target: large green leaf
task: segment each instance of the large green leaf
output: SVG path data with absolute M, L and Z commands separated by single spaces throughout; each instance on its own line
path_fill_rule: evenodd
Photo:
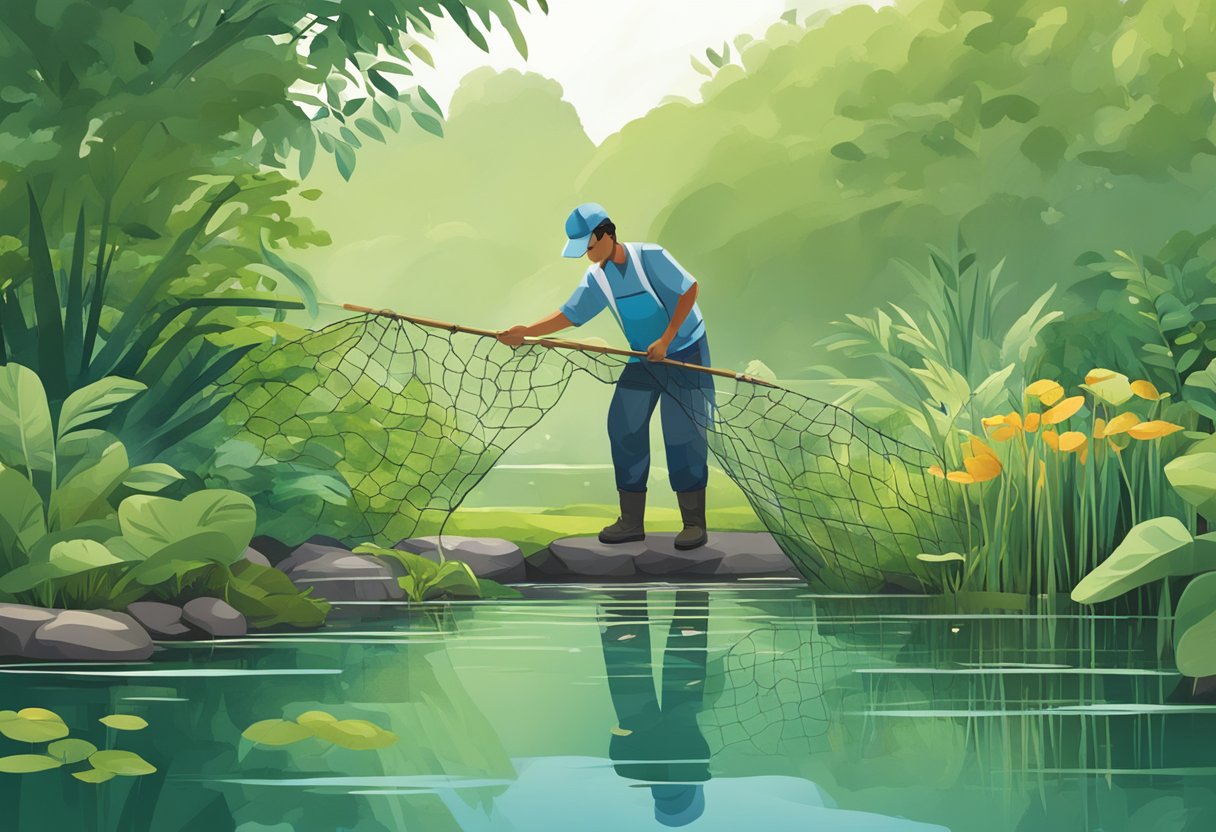
M 47 532 L 42 499 L 28 479 L 15 469 L 5 468 L 0 471 L 0 564 L 6 564 L 9 569 L 24 562 L 25 555 Z
M 111 547 L 129 559 L 139 558 L 143 561 L 132 569 L 129 578 L 145 585 L 154 585 L 208 564 L 227 566 L 239 560 L 253 535 L 257 517 L 252 502 L 246 495 L 224 490 L 209 490 L 192 494 L 182 500 L 146 495 L 135 495 L 127 498 L 119 507 L 120 538 L 108 542 Z
M 302 593 L 284 573 L 277 569 L 240 560 L 228 571 L 215 569 L 208 582 L 208 589 L 217 594 L 222 594 L 232 606 L 244 615 L 254 628 L 263 628 L 283 624 L 299 628 L 320 627 L 324 622 L 331 605 L 322 599 L 311 597 L 311 589 Z
M 58 435 L 61 439 L 67 434 L 103 417 L 108 416 L 116 406 L 130 399 L 147 388 L 142 382 L 111 376 L 85 386 L 71 393 L 64 402 L 58 421 Z
M 1166 465 L 1164 469 L 1166 476 L 1177 492 L 1204 517 L 1210 521 L 1216 521 L 1216 452 L 1207 452 L 1189 453 L 1176 458 Z
M 51 415 L 45 391 L 37 375 L 29 368 L 16 364 L 0 365 L 0 461 L 6 465 L 23 467 L 28 471 L 51 471 L 55 462 L 54 438 Z
M 1187 587 L 1179 600 L 1175 620 L 1175 656 L 1179 671 L 1185 675 L 1193 677 L 1216 675 L 1216 573 L 1208 573 L 1195 578 Z
M 1216 538 L 1206 535 L 1196 541 L 1178 519 L 1171 517 L 1162 517 L 1137 524 L 1109 557 L 1081 580 L 1070 594 L 1074 601 L 1090 604 L 1112 599 L 1140 586 L 1171 576 L 1189 575 L 1216 568 Z
M 442 564 L 436 577 L 426 589 L 426 595 L 427 599 L 444 597 L 463 598 L 478 598 L 481 594 L 478 580 L 467 564 L 460 561 L 450 560 Z
M 112 510 L 109 500 L 115 489 L 122 484 L 130 469 L 126 447 L 120 442 L 115 441 L 103 450 L 99 458 L 91 464 L 78 469 L 52 493 L 48 515 L 48 524 L 51 529 L 66 529 L 83 520 L 97 519 L 111 514 Z

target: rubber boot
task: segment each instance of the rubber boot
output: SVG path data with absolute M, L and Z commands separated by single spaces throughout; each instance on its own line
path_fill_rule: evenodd
M 606 544 L 616 544 L 643 540 L 645 538 L 644 523 L 646 492 L 633 492 L 619 491 L 620 515 L 616 522 L 604 528 L 599 535 L 599 541 Z
M 706 495 L 704 489 L 698 491 L 688 492 L 677 492 L 677 499 L 683 522 L 683 529 L 677 535 L 674 542 L 675 548 L 679 550 L 691 550 L 705 545 L 708 540 L 705 515 L 706 509 Z

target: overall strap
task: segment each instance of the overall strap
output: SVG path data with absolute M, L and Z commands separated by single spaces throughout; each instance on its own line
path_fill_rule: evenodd
M 666 306 L 662 301 L 651 284 L 646 274 L 643 262 L 641 245 L 630 243 L 626 243 L 625 247 L 627 251 L 632 257 L 634 261 L 637 274 L 643 288 L 666 313 L 667 310 Z
M 623 330 L 624 326 L 616 302 L 615 297 L 610 287 L 606 274 L 598 263 L 591 267 L 590 272 L 598 287 L 605 297 L 609 308 L 611 312 Z

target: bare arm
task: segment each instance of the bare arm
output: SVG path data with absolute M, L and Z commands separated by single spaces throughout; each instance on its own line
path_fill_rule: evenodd
M 527 337 L 542 337 L 570 327 L 575 326 L 562 312 L 558 311 L 529 325 L 518 325 L 497 333 L 498 341 L 513 347 L 519 347 Z
M 670 321 L 662 336 L 647 349 L 647 358 L 652 361 L 662 361 L 666 356 L 667 350 L 695 304 L 698 294 L 699 284 L 694 283 L 678 300 Z

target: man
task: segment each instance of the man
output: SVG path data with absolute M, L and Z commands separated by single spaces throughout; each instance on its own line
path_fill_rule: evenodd
M 498 333 L 499 341 L 517 348 L 528 337 L 542 337 L 572 326 L 581 326 L 607 307 L 616 319 L 633 351 L 646 352 L 646 362 L 632 357 L 620 374 L 608 413 L 608 429 L 620 504 L 619 519 L 599 532 L 601 542 L 615 544 L 645 539 L 644 516 L 650 459 L 649 421 L 659 400 L 671 487 L 676 492 L 684 527 L 675 538 L 676 549 L 691 550 L 706 544 L 705 492 L 708 476 L 706 430 L 713 408 L 712 378 L 707 374 L 658 363 L 668 359 L 708 367 L 710 360 L 704 322 L 697 305 L 698 283 L 660 245 L 618 242 L 615 226 L 601 205 L 587 202 L 573 210 L 565 224 L 567 240 L 563 257 L 587 257 L 592 263 L 568 301 L 558 311 L 530 325 L 513 327 Z

